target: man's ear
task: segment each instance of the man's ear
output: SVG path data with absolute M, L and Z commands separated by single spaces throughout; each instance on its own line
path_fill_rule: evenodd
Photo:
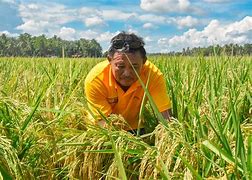
M 110 55 L 107 55 L 107 58 L 109 62 L 113 59 L 112 58 Z
M 143 63 L 144 65 L 147 59 L 147 57 L 145 55 L 143 58 Z

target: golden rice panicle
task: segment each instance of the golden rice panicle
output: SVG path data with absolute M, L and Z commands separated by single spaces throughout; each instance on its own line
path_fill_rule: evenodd
M 132 154 L 129 152 L 132 150 L 137 150 L 144 149 L 144 147 L 140 145 L 133 142 L 134 141 L 139 141 L 139 138 L 127 132 L 121 131 L 115 132 L 117 131 L 113 132 L 117 134 L 115 142 L 118 153 L 121 155 L 121 159 L 124 165 L 124 167 L 126 170 L 126 174 L 129 179 L 135 179 L 137 176 L 135 172 L 138 172 L 139 168 L 139 164 L 141 160 L 137 158 Z M 118 166 L 118 163 L 115 157 L 114 158 L 111 164 L 108 169 L 106 179 L 111 179 L 111 177 L 119 177 L 120 174 Z M 138 160 L 131 162 L 133 158 L 136 158 Z M 140 157 L 142 155 L 141 153 Z
M 182 178 L 186 171 L 189 178 L 189 174 L 188 170 L 181 160 L 177 155 L 178 153 L 187 159 L 189 159 L 190 163 L 194 164 L 193 161 L 195 161 L 195 156 L 191 154 L 191 151 L 186 148 L 185 141 L 183 137 L 181 123 L 174 121 L 169 123 L 168 129 L 161 124 L 158 125 L 153 133 L 154 133 L 155 137 L 155 143 L 156 151 L 154 159 L 149 159 L 145 157 L 151 157 L 154 153 L 153 151 L 147 152 L 146 156 L 142 159 L 141 165 L 142 173 L 140 173 L 140 178 L 149 177 L 153 177 L 154 179 L 160 177 L 160 171 L 163 167 L 163 163 L 169 174 L 173 178 Z M 148 174 L 148 176 L 145 175 Z
M 128 124 L 127 122 L 123 117 L 123 116 L 119 114 L 120 115 L 114 114 L 112 114 L 107 118 L 108 122 L 106 124 L 106 128 L 112 130 L 121 130 L 126 128 L 130 126 Z
M 69 170 L 69 172 L 67 176 L 72 179 L 72 178 L 83 179 L 87 179 L 91 178 L 94 179 L 98 179 L 102 177 L 102 174 L 104 170 L 104 166 L 109 163 L 112 154 L 95 152 L 96 151 L 102 150 L 108 148 L 103 144 L 108 141 L 107 137 L 91 129 L 88 130 L 75 139 L 70 142 L 76 145 L 69 146 L 67 150 L 67 153 L 65 161 L 65 165 Z
M 0 176 L 0 180 L 2 175 L 3 176 L 1 173 L 3 170 L 5 173 L 5 178 L 22 179 L 22 177 L 23 177 L 19 159 L 18 158 L 17 153 L 13 147 L 11 145 L 11 141 L 4 136 L 0 136 L 0 161 L 1 167 Z
M 182 142 L 183 138 L 182 134 L 179 133 L 183 131 L 182 130 L 179 123 L 174 121 L 169 124 L 169 131 L 162 125 L 161 124 L 157 126 L 154 132 L 155 134 L 155 144 L 156 148 L 157 148 L 162 160 L 163 160 L 168 169 L 169 169 L 173 168 L 174 164 L 174 156 L 176 153 L 178 149 L 178 148 Z M 173 130 L 176 129 L 176 131 Z
M 153 178 L 157 176 L 157 174 L 155 170 L 156 156 L 157 153 L 156 150 L 157 149 L 149 148 L 145 151 L 145 153 L 142 159 L 139 170 L 139 179 L 146 179 Z

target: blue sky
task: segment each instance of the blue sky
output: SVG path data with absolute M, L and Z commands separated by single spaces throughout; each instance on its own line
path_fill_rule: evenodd
M 10 36 L 17 36 L 21 33 L 28 33 L 35 36 L 44 34 L 48 37 L 55 35 L 67 40 L 74 40 L 82 38 L 91 39 L 96 39 L 101 45 L 104 51 L 108 49 L 110 39 L 122 30 L 135 33 L 143 38 L 146 44 L 146 50 L 151 53 L 156 52 L 162 52 L 179 51 L 187 47 L 203 47 L 215 44 L 223 45 L 229 43 L 236 43 L 241 44 L 248 43 L 252 43 L 252 0 L 126 0 L 124 1 L 114 0 L 46 0 L 42 1 L 26 0 L 0 0 L 0 34 L 4 33 Z

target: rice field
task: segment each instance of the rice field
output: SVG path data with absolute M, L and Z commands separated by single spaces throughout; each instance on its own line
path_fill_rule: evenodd
M 89 124 L 88 110 L 83 90 L 84 81 L 87 74 L 94 65 L 103 59 L 17 58 L 0 58 L 0 179 L 142 179 L 189 179 L 252 179 L 252 57 L 179 57 L 157 56 L 148 58 L 162 71 L 166 78 L 168 91 L 173 104 L 173 121 L 168 123 L 162 119 L 152 103 L 146 105 L 149 113 L 144 114 L 145 120 L 151 129 L 150 133 L 142 136 L 133 135 L 125 131 L 119 130 L 111 124 L 106 129 Z M 123 122 L 123 117 L 114 115 L 105 120 L 112 122 Z

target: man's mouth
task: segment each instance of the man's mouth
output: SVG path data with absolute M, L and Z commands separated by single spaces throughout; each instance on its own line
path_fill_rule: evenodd
M 125 77 L 120 79 L 127 81 L 132 81 L 134 79 L 130 77 Z

